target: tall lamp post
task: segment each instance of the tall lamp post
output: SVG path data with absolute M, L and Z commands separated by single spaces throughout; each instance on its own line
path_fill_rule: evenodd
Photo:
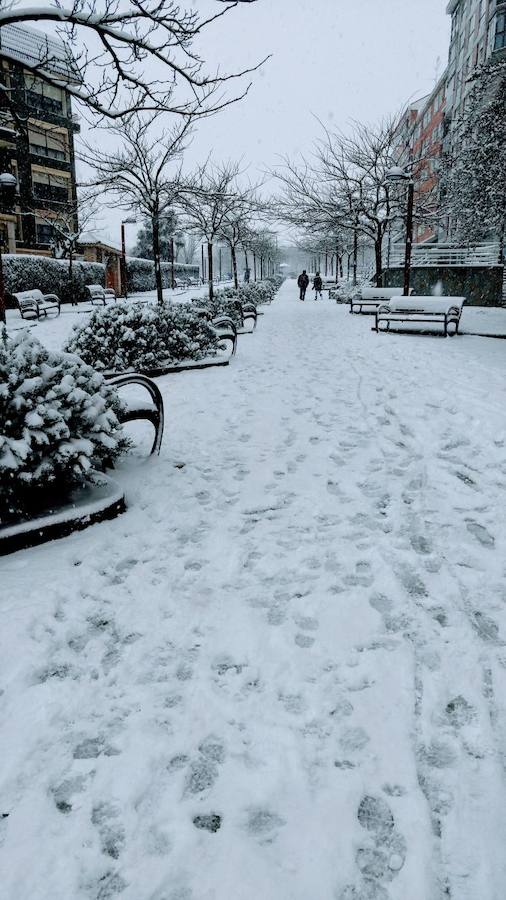
M 414 192 L 415 186 L 413 177 L 411 172 L 401 167 L 393 167 L 385 173 L 385 182 L 388 184 L 394 184 L 407 183 L 408 188 L 407 199 L 406 224 L 406 234 L 403 295 L 409 297 L 410 289 L 410 283 L 413 237 L 414 201 Z
M 127 281 L 126 245 L 125 240 L 125 224 L 135 224 L 137 220 L 131 217 L 121 221 L 121 292 L 126 300 L 128 296 Z
M 0 206 L 3 211 L 12 209 L 14 205 L 17 186 L 17 181 L 15 176 L 10 173 L 6 172 L 0 175 Z M 3 238 L 0 237 L 0 322 L 6 325 L 5 292 L 4 279 L 3 275 L 2 248 Z

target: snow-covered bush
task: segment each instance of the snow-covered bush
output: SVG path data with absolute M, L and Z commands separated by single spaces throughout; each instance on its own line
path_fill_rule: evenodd
M 30 516 L 49 503 L 56 505 L 67 496 L 70 490 L 90 478 L 90 471 L 116 459 L 129 445 L 117 417 L 122 407 L 116 394 L 100 375 L 77 357 L 46 350 L 34 336 L 24 333 L 9 339 L 4 330 L 0 336 L 0 494 L 2 498 L 0 521 L 5 522 L 14 518 Z
M 79 261 L 73 261 L 72 274 L 72 290 L 69 281 L 69 261 L 65 259 L 55 259 L 47 257 L 32 255 L 13 255 L 5 254 L 2 258 L 4 272 L 5 290 L 11 295 L 20 291 L 38 289 L 45 293 L 54 293 L 64 302 L 80 302 L 88 299 L 85 286 L 89 284 L 105 284 L 105 268 L 104 264 Z
M 74 326 L 74 331 L 65 348 L 70 352 L 78 354 L 84 361 L 100 371 L 111 371 L 122 372 L 130 370 L 144 371 L 182 360 L 198 360 L 216 353 L 220 345 L 215 332 L 206 321 L 201 319 L 189 304 L 173 305 L 167 304 L 159 305 L 118 304 L 104 308 L 97 309 L 84 326 Z
M 242 308 L 236 292 L 227 293 L 226 289 L 223 291 L 216 291 L 211 302 L 208 297 L 194 297 L 191 302 L 196 306 L 209 310 L 211 317 L 214 318 L 220 315 L 225 315 L 231 318 L 235 324 L 237 328 L 243 327 L 244 323 Z
M 354 297 L 360 294 L 362 288 L 370 288 L 371 286 L 370 280 L 364 280 L 358 279 L 358 283 L 354 285 L 352 280 L 347 280 L 345 279 L 340 281 L 338 285 L 332 288 L 333 294 L 336 298 L 338 302 L 345 303 L 350 301 Z
M 156 288 L 154 260 L 128 257 L 127 262 L 127 271 L 128 291 L 131 293 L 152 291 Z M 194 278 L 199 278 L 199 267 L 194 265 L 188 265 L 179 263 L 175 263 L 174 268 L 175 279 Z M 162 284 L 164 288 L 170 288 L 172 284 L 172 263 L 161 262 Z

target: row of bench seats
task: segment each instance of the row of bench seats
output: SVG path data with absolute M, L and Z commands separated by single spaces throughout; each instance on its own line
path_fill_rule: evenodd
M 350 302 L 350 314 L 373 314 L 375 318 L 375 332 L 389 331 L 399 325 L 406 325 L 412 330 L 414 325 L 418 331 L 420 325 L 442 326 L 444 336 L 452 336 L 458 333 L 465 297 L 433 296 L 414 296 L 412 290 L 409 297 L 401 296 L 399 288 L 368 288 L 360 291 Z
M 14 293 L 13 296 L 18 305 L 22 318 L 27 319 L 39 319 L 47 317 L 50 312 L 58 316 L 61 311 L 61 299 L 55 294 L 44 294 L 38 288 Z M 90 300 L 93 305 L 100 304 L 106 305 L 109 300 L 116 300 L 116 295 L 114 290 L 102 287 L 101 285 L 88 285 L 86 287 Z

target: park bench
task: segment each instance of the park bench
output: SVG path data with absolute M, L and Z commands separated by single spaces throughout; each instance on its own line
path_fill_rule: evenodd
M 107 378 L 108 383 L 118 388 L 134 385 L 139 385 L 145 388 L 150 396 L 151 402 L 144 402 L 140 400 L 126 401 L 124 412 L 119 415 L 119 420 L 122 424 L 137 420 L 147 420 L 154 426 L 155 434 L 151 454 L 160 453 L 164 427 L 164 408 L 162 394 L 154 381 L 146 376 L 137 373 L 111 376 Z
M 419 331 L 428 330 L 418 327 L 421 325 L 442 326 L 444 337 L 458 334 L 463 305 L 465 301 L 465 297 L 450 297 L 418 296 L 402 297 L 398 296 L 379 306 L 375 313 L 375 324 L 374 331 L 390 331 L 392 327 L 404 324 L 408 326 L 408 331 Z M 412 326 L 416 326 L 413 330 Z
M 54 294 L 44 294 L 38 289 L 18 292 L 13 294 L 20 310 L 21 317 L 26 319 L 35 318 L 40 319 L 42 316 L 47 317 L 49 312 L 56 312 L 56 315 L 60 315 L 60 309 L 61 303 L 59 297 Z
M 395 297 L 399 297 L 402 293 L 402 289 L 399 287 L 395 288 L 364 288 L 355 295 L 350 301 L 350 313 L 355 314 L 374 314 L 381 305 Z
M 236 355 L 238 334 L 237 328 L 233 320 L 228 316 L 224 315 L 220 315 L 215 318 L 210 323 L 217 333 L 218 337 L 221 341 L 230 341 L 232 346 L 231 352 L 231 356 Z
M 251 302 L 241 303 L 244 323 L 249 319 L 252 319 L 254 323 L 253 330 L 257 327 L 258 316 L 257 307 Z
M 107 289 L 98 284 L 85 285 L 93 305 L 102 303 L 105 307 L 108 299 L 116 300 L 116 296 L 115 291 L 111 289 Z

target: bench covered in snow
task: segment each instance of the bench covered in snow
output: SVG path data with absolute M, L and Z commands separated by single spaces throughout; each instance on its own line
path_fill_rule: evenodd
M 398 287 L 394 288 L 382 288 L 362 288 L 350 301 L 350 313 L 355 314 L 374 314 L 380 305 L 393 298 L 402 295 L 402 288 Z
M 137 420 L 147 420 L 154 426 L 155 434 L 151 454 L 160 453 L 164 427 L 164 408 L 162 394 L 154 381 L 146 376 L 135 373 L 107 377 L 108 383 L 118 388 L 133 385 L 139 385 L 145 388 L 149 393 L 151 402 L 129 401 L 125 402 L 125 411 L 119 417 L 121 424 Z
M 444 336 L 452 336 L 458 332 L 462 312 L 462 308 L 465 301 L 465 297 L 450 297 L 418 296 L 402 297 L 398 296 L 379 306 L 375 313 L 375 331 L 389 331 L 391 327 L 400 324 L 415 325 L 417 331 L 425 330 L 419 325 L 434 325 L 443 327 Z
M 236 353 L 238 336 L 237 328 L 234 322 L 229 316 L 223 315 L 219 315 L 210 322 L 217 334 L 220 341 L 225 341 L 227 340 L 231 342 L 231 354 L 233 357 Z
M 43 294 L 39 289 L 33 289 L 12 294 L 18 304 L 22 318 L 35 318 L 39 319 L 43 316 L 47 317 L 49 312 L 55 312 L 58 316 L 60 313 L 61 302 L 58 296 L 54 294 Z
M 108 299 L 116 300 L 116 296 L 115 291 L 109 288 L 105 288 L 98 284 L 85 285 L 90 297 L 92 304 L 102 303 L 105 307 Z

